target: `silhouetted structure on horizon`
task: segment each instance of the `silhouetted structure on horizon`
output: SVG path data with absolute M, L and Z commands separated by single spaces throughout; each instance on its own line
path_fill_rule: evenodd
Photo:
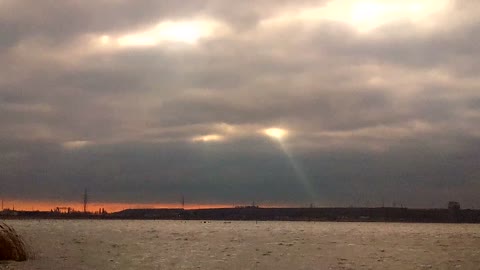
M 448 210 L 449 218 L 451 222 L 459 222 L 461 219 L 460 205 L 458 202 L 454 201 L 450 201 L 448 204 Z
M 87 189 L 85 188 L 84 192 L 83 201 L 83 212 L 86 213 L 87 213 L 87 209 L 88 197 Z
M 440 209 L 413 209 L 393 207 L 361 208 L 349 207 L 333 208 L 304 207 L 306 208 L 262 208 L 257 205 L 228 208 L 202 209 L 191 209 L 187 210 L 182 208 L 147 209 L 128 209 L 113 213 L 107 213 L 101 209 L 96 213 L 74 211 L 72 208 L 70 212 L 64 213 L 60 211 L 18 211 L 10 210 L 1 212 L 0 217 L 5 218 L 64 218 L 73 219 L 77 218 L 104 219 L 159 219 L 182 220 L 251 220 L 298 221 L 354 221 L 377 222 L 419 222 L 456 223 L 460 222 L 467 223 L 480 223 L 480 210 L 460 209 L 460 204 L 453 202 L 449 202 L 448 208 Z

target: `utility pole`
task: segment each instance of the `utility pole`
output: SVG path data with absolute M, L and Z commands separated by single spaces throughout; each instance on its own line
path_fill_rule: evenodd
M 182 205 L 182 209 L 186 208 L 185 207 L 185 201 L 184 196 L 182 193 L 181 201 Z
M 87 190 L 86 187 L 84 191 L 83 204 L 83 210 L 85 214 L 87 212 L 87 208 L 88 198 Z

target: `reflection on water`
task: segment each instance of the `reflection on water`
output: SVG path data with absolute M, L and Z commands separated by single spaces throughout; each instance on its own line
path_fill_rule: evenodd
M 119 221 L 81 220 L 77 221 L 55 220 L 7 221 L 7 223 L 14 226 L 36 252 L 36 259 L 22 263 L 14 262 L 0 264 L 0 269 L 178 269 L 439 269 L 477 269 L 480 264 L 480 225 L 444 224 L 353 223 L 299 222 L 277 222 L 169 221 Z

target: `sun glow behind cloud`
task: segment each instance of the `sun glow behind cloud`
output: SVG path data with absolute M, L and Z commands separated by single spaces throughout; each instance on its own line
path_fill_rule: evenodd
M 62 145 L 65 149 L 70 150 L 74 150 L 83 148 L 92 144 L 92 142 L 83 140 L 79 140 L 77 141 L 68 141 L 63 143 Z
M 297 21 L 318 22 L 327 20 L 347 23 L 360 32 L 369 32 L 383 25 L 398 21 L 408 21 L 419 26 L 431 26 L 437 21 L 431 18 L 446 10 L 450 4 L 450 0 L 405 0 L 401 1 L 397 0 L 367 0 L 363 1 L 353 0 L 335 0 L 329 2 L 325 5 L 300 9 L 293 12 L 289 11 L 279 14 L 275 17 L 264 20 L 263 25 L 269 26 Z
M 287 136 L 288 135 L 288 131 L 284 129 L 278 128 L 267 128 L 269 129 L 264 129 L 262 132 L 266 135 L 270 137 L 275 139 L 280 140 Z
M 194 137 L 192 140 L 192 141 L 197 142 L 208 142 L 221 141 L 225 139 L 225 137 L 221 135 L 217 134 L 207 134 L 209 135 L 205 135 Z
M 190 45 L 195 45 L 200 39 L 212 36 L 219 33 L 226 31 L 226 28 L 218 22 L 211 20 L 202 19 L 204 20 L 176 21 L 164 21 L 150 28 L 139 31 L 116 36 L 104 35 L 98 37 L 98 43 L 103 46 L 124 47 L 147 47 L 156 46 L 166 42 L 177 42 Z

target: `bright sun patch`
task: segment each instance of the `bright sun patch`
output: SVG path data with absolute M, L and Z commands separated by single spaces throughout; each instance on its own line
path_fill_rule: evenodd
M 350 19 L 351 24 L 357 27 L 358 30 L 365 32 L 370 31 L 384 24 L 399 20 L 403 20 L 418 24 L 422 24 L 429 17 L 447 6 L 448 1 L 444 0 L 434 0 L 413 1 L 375 1 L 355 2 L 350 8 L 351 12 Z
M 287 130 L 279 128 L 269 128 L 264 130 L 263 129 L 263 133 L 268 136 L 275 139 L 280 140 L 286 136 L 288 135 L 288 134 Z
M 99 37 L 99 44 L 103 46 L 124 47 L 146 47 L 155 46 L 165 42 L 177 42 L 192 45 L 196 44 L 200 39 L 214 35 L 225 30 L 225 27 L 213 20 L 192 20 L 190 21 L 164 21 L 150 28 L 141 31 L 129 33 L 123 35 L 115 36 L 103 35 Z
M 360 32 L 369 32 L 383 25 L 397 21 L 408 21 L 420 26 L 430 26 L 438 20 L 432 20 L 432 17 L 447 9 L 450 2 L 449 0 L 369 0 L 362 1 L 354 0 L 333 0 L 324 5 L 297 10 L 293 12 L 288 11 L 263 21 L 263 25 L 272 25 L 286 23 L 299 20 L 312 22 L 326 20 L 342 22 L 347 23 Z
M 216 134 L 211 134 L 207 135 L 199 136 L 193 138 L 192 140 L 195 142 L 207 142 L 220 141 L 224 140 L 224 136 Z

